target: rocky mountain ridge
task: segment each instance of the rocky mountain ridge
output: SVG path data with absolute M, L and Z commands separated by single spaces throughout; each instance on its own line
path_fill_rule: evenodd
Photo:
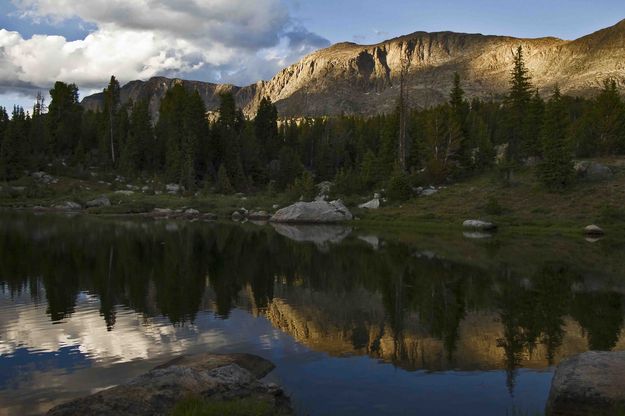
M 621 89 L 625 91 L 625 19 L 613 26 L 572 41 L 549 37 L 532 39 L 448 32 L 418 32 L 372 45 L 360 45 L 353 43 L 340 43 L 313 53 L 281 71 L 268 81 L 261 81 L 245 87 L 157 77 L 146 81 L 132 81 L 122 88 L 122 101 L 148 100 L 153 116 L 157 115 L 160 101 L 167 90 L 177 83 L 182 83 L 186 88 L 197 89 L 204 100 L 209 111 L 217 110 L 220 93 L 228 91 L 233 93 L 238 104 L 249 117 L 253 115 L 262 97 L 268 97 L 277 105 L 280 115 L 285 117 L 357 114 L 371 115 L 392 111 L 397 99 L 401 71 L 405 68 L 410 103 L 414 106 L 427 107 L 446 101 L 455 71 L 461 75 L 468 98 L 501 99 L 506 93 L 515 50 L 521 45 L 524 49 L 527 66 L 537 89 L 546 96 L 557 84 L 566 94 L 588 96 L 597 93 L 606 77 L 615 79 Z M 83 99 L 84 108 L 94 110 L 101 108 L 104 100 L 101 93 Z

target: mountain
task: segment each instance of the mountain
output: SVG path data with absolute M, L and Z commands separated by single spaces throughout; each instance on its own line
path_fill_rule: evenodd
M 522 46 L 534 84 L 543 95 L 549 94 L 556 84 L 567 94 L 585 96 L 594 95 L 602 86 L 603 80 L 609 77 L 615 79 L 621 89 L 625 89 L 625 19 L 616 25 L 572 41 L 550 37 L 533 39 L 446 32 L 429 33 L 419 32 L 385 41 L 374 45 L 360 45 L 353 43 L 340 43 L 313 53 L 281 71 L 270 80 L 243 87 L 154 77 L 148 81 L 133 81 L 122 88 L 122 101 L 144 99 L 149 100 L 153 115 L 157 114 L 160 100 L 171 86 L 180 82 L 187 88 L 198 89 L 210 111 L 217 110 L 220 92 L 229 91 L 234 94 L 237 102 L 247 115 L 253 115 L 261 98 L 268 97 L 277 105 L 280 115 L 284 117 L 347 114 L 376 114 L 392 111 L 398 96 L 398 87 L 402 64 L 406 68 L 409 98 L 413 106 L 426 107 L 444 102 L 447 98 L 455 71 L 461 75 L 464 88 L 469 98 L 500 99 L 506 94 L 514 53 L 518 46 Z M 104 100 L 101 93 L 83 99 L 83 105 L 88 109 L 100 109 Z

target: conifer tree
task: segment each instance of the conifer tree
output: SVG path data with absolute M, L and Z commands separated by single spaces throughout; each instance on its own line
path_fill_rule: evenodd
M 514 56 L 514 67 L 511 73 L 510 82 L 510 90 L 506 100 L 506 139 L 508 144 L 505 159 L 505 163 L 501 166 L 504 173 L 504 181 L 508 184 L 511 180 L 513 171 L 520 161 L 523 155 L 522 150 L 527 138 L 531 133 L 531 127 L 528 122 L 528 113 L 532 95 L 531 91 L 532 87 L 529 71 L 525 64 L 522 46 L 519 46 Z
M 273 158 L 277 157 L 280 146 L 277 122 L 278 113 L 275 105 L 267 98 L 263 98 L 260 102 L 254 122 L 255 137 L 260 146 L 262 162 L 266 164 Z
M 230 194 L 234 192 L 234 189 L 230 181 L 225 165 L 222 164 L 218 170 L 217 179 L 217 192 L 224 194 Z
M 29 151 L 27 146 L 28 130 L 28 124 L 29 120 L 22 107 L 15 106 L 10 120 L 4 133 L 4 137 L 0 151 L 0 177 L 4 180 L 11 180 L 19 178 L 23 174 L 23 170 L 27 168 L 27 159 Z
M 538 169 L 538 175 L 542 183 L 548 188 L 552 190 L 561 190 L 567 187 L 574 179 L 574 172 L 571 153 L 568 144 L 568 133 L 569 121 L 559 88 L 556 88 L 546 107 L 542 144 L 543 159 Z
M 62 82 L 56 82 L 53 89 L 50 92 L 51 100 L 46 118 L 48 122 L 48 127 L 50 143 L 49 147 L 51 156 L 64 157 L 70 156 L 78 143 L 81 136 L 81 126 L 83 109 L 80 105 L 79 100 L 78 89 L 75 84 L 66 84 Z
M 118 114 L 120 103 L 120 85 L 115 76 L 111 76 L 110 81 L 107 88 L 103 91 L 105 100 L 104 108 L 105 108 L 104 113 L 106 117 L 106 132 L 105 137 L 109 144 L 108 149 L 112 164 L 115 165 L 116 161 L 116 145 L 115 143 L 116 139 L 115 135 L 116 131 L 116 121 Z

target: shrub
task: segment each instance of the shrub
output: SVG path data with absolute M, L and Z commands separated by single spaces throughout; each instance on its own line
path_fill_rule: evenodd
M 400 202 L 410 199 L 412 194 L 412 190 L 408 176 L 398 167 L 396 167 L 393 172 L 392 176 L 389 180 L 386 193 L 388 197 L 391 201 Z

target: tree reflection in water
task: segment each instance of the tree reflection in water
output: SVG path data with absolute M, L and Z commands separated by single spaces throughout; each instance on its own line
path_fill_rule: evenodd
M 442 242 L 448 253 L 461 253 L 468 248 L 480 251 L 477 261 L 438 255 L 419 249 L 419 244 L 401 243 L 389 238 L 379 250 L 352 236 L 330 246 L 292 241 L 269 227 L 198 223 L 157 223 L 149 221 L 46 217 L 2 214 L 0 249 L 0 284 L 3 292 L 15 296 L 26 291 L 36 301 L 47 301 L 47 313 L 52 323 L 72 318 L 80 292 L 87 292 L 99 298 L 101 315 L 109 331 L 115 331 L 116 307 L 126 306 L 148 317 L 163 315 L 176 326 L 192 324 L 198 312 L 206 309 L 205 294 L 210 290 L 214 304 L 210 306 L 217 316 L 227 320 L 232 308 L 241 307 L 266 317 L 276 326 L 310 347 L 334 354 L 368 354 L 409 370 L 471 370 L 506 369 L 508 388 L 513 394 L 517 369 L 522 366 L 548 367 L 580 349 L 566 334 L 578 326 L 590 349 L 606 350 L 625 347 L 621 339 L 624 311 L 623 283 L 618 279 L 624 269 L 616 246 L 613 253 L 599 252 L 605 262 L 604 270 L 593 270 L 589 281 L 589 269 L 555 253 L 545 253 L 542 260 L 522 253 L 510 262 L 500 241 L 475 248 L 475 242 Z

